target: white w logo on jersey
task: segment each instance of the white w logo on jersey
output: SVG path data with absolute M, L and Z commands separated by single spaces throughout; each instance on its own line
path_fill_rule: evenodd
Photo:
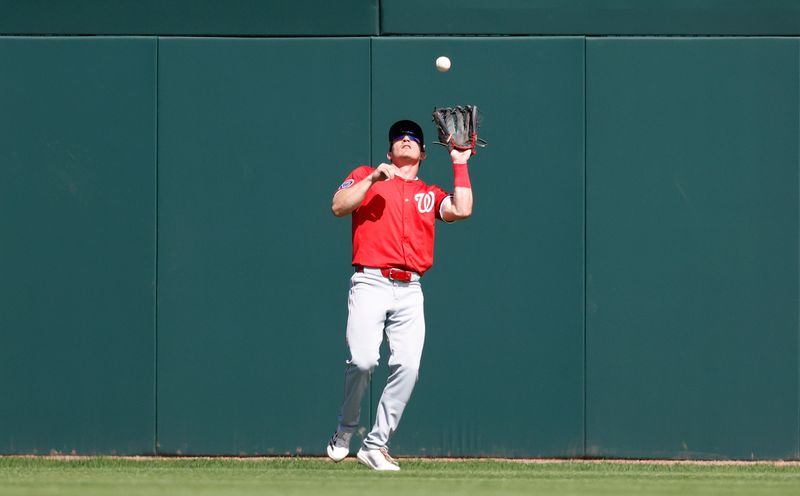
M 425 193 L 417 193 L 415 196 L 415 200 L 417 201 L 418 211 L 421 213 L 426 213 L 432 211 L 435 201 L 435 197 L 433 192 L 429 192 Z

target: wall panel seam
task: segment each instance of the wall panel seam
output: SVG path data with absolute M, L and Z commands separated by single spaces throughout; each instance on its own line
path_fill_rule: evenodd
M 377 0 L 377 35 L 379 36 L 383 34 L 383 27 L 382 16 L 383 10 L 381 6 L 381 0 Z
M 587 291 L 588 286 L 587 275 L 587 233 L 588 229 L 587 222 L 587 186 L 588 182 L 587 153 L 588 112 L 587 107 L 588 100 L 587 95 L 587 62 L 586 37 L 583 37 L 583 152 L 583 169 L 582 192 L 583 196 L 582 221 L 582 256 L 583 260 L 582 267 L 583 284 L 582 299 L 583 355 L 583 382 L 582 386 L 583 400 L 582 456 L 586 456 L 587 444 L 587 361 Z
M 160 37 L 155 37 L 155 92 L 154 96 L 155 104 L 155 179 L 155 214 L 154 218 L 155 230 L 155 249 L 154 306 L 154 354 L 153 358 L 154 384 L 154 426 L 152 452 L 157 455 L 159 451 L 158 440 L 158 421 L 159 417 L 158 402 L 159 397 L 158 392 L 158 315 L 159 305 L 158 301 L 159 281 L 159 161 L 159 124 L 160 118 L 159 103 L 160 73 L 159 59 L 160 49 Z

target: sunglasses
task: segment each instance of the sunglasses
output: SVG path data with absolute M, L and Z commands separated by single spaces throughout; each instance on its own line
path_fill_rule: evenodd
M 393 143 L 398 141 L 404 138 L 404 137 L 408 137 L 409 139 L 418 143 L 420 143 L 420 139 L 415 136 L 413 132 L 407 131 L 401 134 L 393 139 Z

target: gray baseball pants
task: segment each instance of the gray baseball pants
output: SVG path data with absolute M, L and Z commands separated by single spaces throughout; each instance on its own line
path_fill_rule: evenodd
M 352 276 L 348 302 L 349 311 L 346 336 L 351 356 L 346 365 L 344 399 L 339 412 L 339 431 L 352 432 L 359 426 L 361 400 L 368 386 L 370 377 L 380 358 L 380 347 L 385 333 L 388 340 L 390 352 L 388 363 L 390 374 L 378 405 L 374 426 L 364 441 L 364 449 L 378 449 L 386 445 L 397 427 L 417 381 L 425 334 L 422 287 L 418 281 L 408 283 L 390 280 L 382 276 L 369 273 L 356 273 Z

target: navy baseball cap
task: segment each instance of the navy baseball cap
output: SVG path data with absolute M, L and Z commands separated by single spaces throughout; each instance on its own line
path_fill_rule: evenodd
M 409 120 L 401 120 L 394 123 L 390 128 L 388 136 L 389 140 L 389 145 L 390 151 L 394 142 L 403 137 L 408 136 L 413 140 L 418 142 L 422 151 L 425 151 L 424 137 L 422 129 L 416 122 Z

